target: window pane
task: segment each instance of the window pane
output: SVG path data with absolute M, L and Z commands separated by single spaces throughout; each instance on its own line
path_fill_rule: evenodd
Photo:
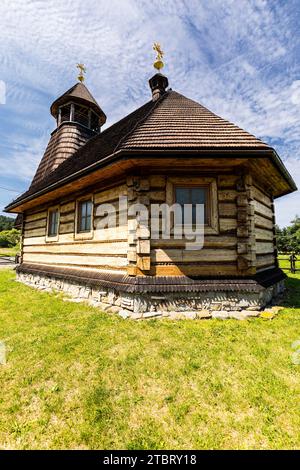
M 57 235 L 58 231 L 58 210 L 53 210 L 49 211 L 48 233 L 48 236 L 53 236 Z
M 86 231 L 90 231 L 91 229 L 91 222 L 92 218 L 91 217 L 93 204 L 92 206 L 92 201 L 83 201 L 79 203 L 78 212 L 78 231 L 81 232 Z
M 192 211 L 192 224 L 196 224 L 197 220 L 196 215 L 196 204 L 204 204 L 204 211 L 205 223 L 207 223 L 206 208 L 206 196 L 207 192 L 206 188 L 196 187 L 176 187 L 175 190 L 175 202 L 182 206 L 182 224 L 184 221 L 184 204 L 193 204 Z M 180 223 L 180 221 L 175 220 L 175 223 Z M 199 212 L 200 207 L 197 211 Z
M 92 212 L 92 203 L 91 201 L 87 201 L 86 204 L 86 215 L 90 217 Z
M 181 204 L 181 205 L 190 203 L 190 189 L 188 188 L 176 188 L 176 203 Z

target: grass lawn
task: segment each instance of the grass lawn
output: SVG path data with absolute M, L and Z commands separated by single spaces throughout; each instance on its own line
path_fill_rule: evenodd
M 20 248 L 18 244 L 17 246 L 13 247 L 6 248 L 0 247 L 0 257 L 3 256 L 12 256 L 14 257 L 20 250 Z
M 279 267 L 285 271 L 285 272 L 290 271 L 290 269 L 291 265 L 289 260 L 290 256 L 289 254 L 280 254 L 279 252 L 278 256 L 279 262 Z M 295 255 L 297 256 L 297 260 L 295 262 L 295 266 L 297 270 L 300 270 L 300 255 Z
M 297 307 L 284 309 L 272 320 L 255 319 L 242 321 L 230 320 L 153 320 L 138 322 L 108 315 L 86 305 L 64 302 L 60 295 L 39 292 L 15 282 L 13 271 L 0 271 L 0 340 L 4 341 L 8 349 L 7 365 L 0 365 L 0 449 L 119 449 L 209 449 L 300 448 L 300 365 L 293 364 L 291 357 L 293 341 L 300 340 L 300 276 L 289 276 L 290 293 L 286 305 Z

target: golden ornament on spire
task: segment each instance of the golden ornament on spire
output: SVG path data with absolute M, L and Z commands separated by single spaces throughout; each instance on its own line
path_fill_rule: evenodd
M 163 58 L 164 54 L 159 43 L 154 43 L 153 45 L 153 49 L 156 53 L 156 59 L 153 65 L 158 71 L 164 67 Z
M 79 63 L 76 67 L 79 69 L 79 73 L 78 77 L 77 77 L 80 82 L 82 83 L 85 79 L 85 78 L 84 74 L 86 73 L 86 69 L 84 65 L 84 64 Z

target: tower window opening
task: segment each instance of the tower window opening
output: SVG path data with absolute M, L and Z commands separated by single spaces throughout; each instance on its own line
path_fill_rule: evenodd
M 78 105 L 75 105 L 74 116 L 74 121 L 79 123 L 87 127 L 89 127 L 89 110 L 87 107 Z
M 99 118 L 92 110 L 91 114 L 90 127 L 93 131 L 98 132 L 100 131 L 99 120 Z
M 70 121 L 70 118 L 71 106 L 69 103 L 68 105 L 62 106 L 60 108 L 60 123 L 66 121 Z

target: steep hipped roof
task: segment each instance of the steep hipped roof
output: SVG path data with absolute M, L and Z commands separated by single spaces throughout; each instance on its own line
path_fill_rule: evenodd
M 243 147 L 252 148 L 265 148 L 269 146 L 255 137 L 237 126 L 216 115 L 200 104 L 174 91 L 169 91 L 166 96 L 146 120 L 139 125 L 122 143 L 120 147 L 125 149 L 136 148 L 220 148 L 226 147 L 239 148 Z
M 252 150 L 256 151 L 267 150 L 274 152 L 273 149 L 259 139 L 226 120 L 216 115 L 200 104 L 174 91 L 169 90 L 157 101 L 150 101 L 90 140 L 73 155 L 37 185 L 32 185 L 29 190 L 7 207 L 7 209 L 15 207 L 17 203 L 43 189 L 92 165 L 117 152 L 123 152 L 153 150 L 192 150 L 201 152 L 207 150 Z M 278 158 L 278 160 L 282 166 L 281 171 L 290 183 L 291 191 L 296 189 L 294 182 Z

